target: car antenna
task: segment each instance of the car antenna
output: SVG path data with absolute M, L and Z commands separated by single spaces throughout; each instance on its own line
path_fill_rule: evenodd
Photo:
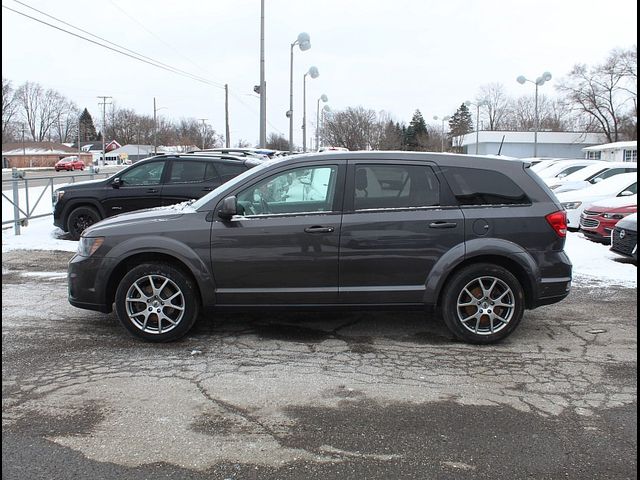
M 503 135 L 498 152 L 497 156 L 501 155 L 501 151 L 504 141 L 506 135 Z

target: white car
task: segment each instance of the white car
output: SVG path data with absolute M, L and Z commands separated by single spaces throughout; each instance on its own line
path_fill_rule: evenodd
M 571 230 L 579 230 L 580 217 L 586 206 L 607 198 L 629 196 L 637 194 L 637 173 L 626 173 L 609 178 L 589 187 L 583 189 L 557 194 L 558 199 L 567 212 L 568 228 Z
M 603 162 L 588 166 L 563 178 L 548 178 L 544 180 L 547 184 L 556 194 L 569 191 L 582 189 L 600 182 L 608 178 L 621 174 L 637 172 L 637 163 L 625 162 Z
M 536 173 L 543 179 L 552 178 L 562 178 L 572 174 L 573 173 L 592 165 L 606 163 L 601 161 L 595 160 L 577 159 L 579 160 L 565 160 L 559 161 Z
M 539 174 L 544 170 L 557 163 L 566 160 L 561 158 L 546 158 L 539 161 L 531 167 L 531 170 Z M 523 161 L 527 161 L 529 159 L 523 159 Z

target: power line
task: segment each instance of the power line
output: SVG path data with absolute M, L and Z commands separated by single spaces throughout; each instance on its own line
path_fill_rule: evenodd
M 217 83 L 207 79 L 164 63 L 142 54 L 104 38 L 69 23 L 59 18 L 53 16 L 43 11 L 31 6 L 26 3 L 19 0 L 14 0 L 15 2 L 39 13 L 45 16 L 77 30 L 114 46 L 122 49 L 142 58 L 146 59 L 163 66 L 190 76 L 196 77 L 202 80 L 208 81 L 212 83 Z
M 112 0 L 109 0 L 109 2 L 131 20 L 141 27 L 145 31 L 171 49 L 176 53 L 200 70 L 208 74 L 207 70 L 202 67 L 196 63 L 191 59 L 183 54 L 161 37 L 149 29 L 143 24 L 133 16 L 126 11 Z
M 37 18 L 4 5 L 2 7 L 15 13 L 43 24 L 55 29 L 89 42 L 128 57 L 170 72 L 181 75 L 217 88 L 224 89 L 224 85 L 211 81 L 195 75 L 167 65 L 152 59 L 151 61 L 147 60 L 141 55 L 134 52 L 134 55 L 130 54 L 125 51 L 119 50 L 91 39 L 49 23 Z M 125 48 L 119 46 L 117 48 Z M 109 43 L 114 43 L 104 40 Z M 97 38 L 101 38 L 94 35 Z

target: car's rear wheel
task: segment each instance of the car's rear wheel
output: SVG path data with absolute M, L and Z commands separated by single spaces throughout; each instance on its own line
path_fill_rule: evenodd
M 73 240 L 78 240 L 85 229 L 102 219 L 95 208 L 88 206 L 82 206 L 74 209 L 69 215 L 67 221 L 67 230 L 70 234 Z
M 166 342 L 176 340 L 184 336 L 194 325 L 199 313 L 199 298 L 194 280 L 180 269 L 165 263 L 145 263 L 137 266 L 127 273 L 118 286 L 115 297 L 116 311 L 121 323 L 134 336 L 152 342 Z
M 524 291 L 518 279 L 506 269 L 498 265 L 482 263 L 468 266 L 456 273 L 446 285 L 442 303 L 442 310 L 445 322 L 450 331 L 459 339 L 469 343 L 484 344 L 496 342 L 505 338 L 513 332 L 523 317 L 525 304 Z

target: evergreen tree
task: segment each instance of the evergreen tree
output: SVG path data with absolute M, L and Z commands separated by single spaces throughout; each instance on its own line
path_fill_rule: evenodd
M 80 141 L 83 142 L 96 141 L 101 139 L 97 133 L 91 116 L 87 109 L 85 108 L 80 117 L 79 124 L 80 122 Z
M 457 110 L 454 114 L 449 121 L 450 135 L 453 136 L 457 136 L 464 135 L 470 132 L 474 131 L 473 124 L 473 120 L 470 112 L 467 106 L 463 103 Z
M 406 129 L 404 138 L 405 138 L 406 150 L 422 151 L 426 150 L 428 139 L 428 132 L 426 123 L 420 111 L 416 110 L 409 125 Z

